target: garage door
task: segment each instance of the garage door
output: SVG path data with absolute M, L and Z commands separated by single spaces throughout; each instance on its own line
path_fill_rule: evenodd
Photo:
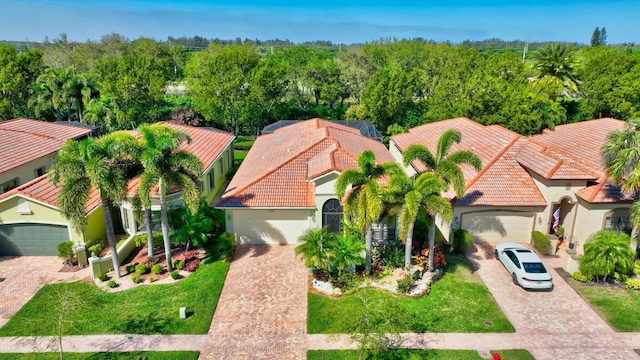
M 69 234 L 67 226 L 46 224 L 25 223 L 23 224 L 10 224 L 0 225 L 0 256 L 57 256 L 57 245 L 62 242 L 69 240 Z
M 239 243 L 246 244 L 296 244 L 299 238 L 309 226 L 309 210 L 242 210 L 234 212 L 234 221 L 235 225 L 236 239 Z
M 534 224 L 534 214 L 528 213 L 506 212 L 479 212 L 475 213 L 470 213 L 462 214 L 461 228 L 467 230 L 473 237 L 475 242 L 530 242 Z

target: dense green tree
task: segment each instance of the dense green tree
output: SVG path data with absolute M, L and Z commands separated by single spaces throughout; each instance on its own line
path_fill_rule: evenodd
M 141 136 L 140 141 L 142 152 L 140 160 L 145 169 L 140 178 L 138 194 L 144 207 L 148 209 L 151 207 L 151 195 L 156 186 L 160 203 L 161 221 L 161 227 L 163 236 L 168 272 L 172 271 L 169 230 L 169 223 L 167 213 L 167 197 L 174 188 L 179 190 L 186 206 L 190 208 L 192 213 L 197 213 L 200 196 L 200 179 L 202 175 L 202 165 L 197 157 L 190 152 L 180 149 L 180 144 L 191 141 L 189 135 L 163 124 L 157 123 L 150 125 L 141 125 L 138 130 Z
M 66 112 L 67 120 L 71 121 L 71 106 L 67 90 L 67 85 L 72 77 L 70 68 L 59 70 L 51 68 L 47 68 L 43 74 L 38 77 L 35 87 L 35 96 L 31 99 L 35 109 L 35 113 L 38 117 L 42 110 L 51 105 L 56 115 L 56 121 L 62 121 L 62 112 Z
M 378 223 L 385 210 L 385 205 L 383 197 L 383 188 L 378 181 L 384 176 L 402 171 L 398 165 L 390 162 L 388 163 L 376 164 L 375 155 L 372 151 L 366 150 L 357 157 L 358 168 L 344 171 L 338 178 L 335 184 L 335 192 L 344 204 L 344 220 L 349 224 L 355 223 L 365 235 L 366 272 L 371 273 L 371 257 L 373 233 L 371 224 Z
M 404 124 L 408 110 L 413 108 L 413 98 L 416 80 L 415 74 L 404 70 L 397 66 L 388 66 L 378 70 L 374 73 L 362 94 L 362 102 L 364 110 L 375 126 L 379 129 L 387 129 L 390 125 L 395 123 L 404 126 Z
M 252 133 L 258 134 L 267 121 L 275 118 L 277 109 L 283 102 L 288 92 L 290 85 L 289 73 L 290 69 L 287 64 L 272 58 L 268 58 L 259 62 L 250 75 L 250 84 L 251 88 L 249 104 L 253 109 L 252 114 L 249 118 Z
M 251 116 L 251 76 L 253 71 L 259 63 L 259 57 L 249 43 L 245 45 L 233 45 L 224 47 L 217 45 L 212 45 L 205 51 L 194 54 L 187 64 L 187 79 L 189 90 L 195 101 L 195 109 L 203 115 L 205 119 L 221 125 L 235 134 L 239 134 L 243 123 Z
M 466 164 L 473 166 L 476 171 L 480 171 L 482 165 L 481 161 L 476 154 L 468 150 L 459 150 L 449 153 L 452 146 L 457 143 L 460 143 L 462 136 L 458 130 L 450 129 L 441 134 L 436 147 L 435 155 L 427 147 L 417 144 L 410 145 L 403 154 L 403 161 L 405 166 L 409 166 L 413 161 L 417 160 L 421 162 L 447 184 L 451 185 L 457 197 L 462 199 L 465 189 L 464 175 L 459 165 Z M 433 272 L 434 268 L 433 260 L 435 241 L 435 218 L 433 215 L 429 230 L 429 270 Z
M 343 92 L 350 95 L 359 105 L 362 94 L 374 70 L 372 60 L 364 51 L 361 46 L 354 45 L 348 47 L 337 54 L 334 59 L 339 71 L 340 85 L 345 88 Z
M 601 36 L 600 38 L 600 31 L 599 27 L 596 27 L 593 32 L 592 35 L 590 43 L 591 46 L 595 46 L 602 45 L 604 45 L 600 43 Z
M 110 209 L 114 204 L 118 204 L 125 199 L 127 184 L 126 165 L 130 162 L 131 156 L 137 147 L 138 140 L 129 133 L 117 132 L 99 139 L 89 138 L 79 142 L 72 140 L 67 141 L 56 156 L 56 160 L 49 173 L 50 181 L 55 185 L 61 187 L 58 197 L 58 205 L 65 217 L 69 219 L 74 228 L 81 230 L 87 223 L 85 206 L 92 189 L 96 189 L 100 195 L 107 233 L 107 238 L 111 252 L 113 265 L 116 278 L 120 278 L 119 261 L 118 263 L 115 235 Z

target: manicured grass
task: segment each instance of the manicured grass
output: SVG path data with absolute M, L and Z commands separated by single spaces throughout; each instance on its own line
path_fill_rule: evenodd
M 252 136 L 243 135 L 239 135 L 234 142 L 234 148 L 236 149 L 248 151 L 252 146 L 254 144 L 255 140 Z
M 143 286 L 117 293 L 111 293 L 98 289 L 95 285 L 83 282 L 53 284 L 44 286 L 0 331 L 1 336 L 55 335 L 56 322 L 53 318 L 58 313 L 55 309 L 61 308 L 60 294 L 75 293 L 82 303 L 73 314 L 65 317 L 64 335 L 96 334 L 207 334 L 229 267 L 229 263 L 220 261 L 212 262 L 205 260 L 201 267 L 189 277 L 175 284 Z M 179 307 L 185 307 L 191 315 L 186 319 L 179 319 Z
M 357 328 L 357 323 L 361 321 L 356 314 L 362 313 L 363 304 L 362 293 L 373 304 L 380 303 L 388 312 L 386 319 L 393 319 L 393 330 L 386 325 L 377 326 L 375 331 L 386 332 L 392 331 L 403 332 L 454 332 L 475 333 L 498 332 L 514 332 L 515 330 L 503 314 L 485 286 L 481 283 L 477 274 L 472 273 L 470 263 L 466 259 L 450 257 L 443 278 L 433 284 L 430 295 L 416 299 L 376 290 L 364 290 L 335 299 L 310 293 L 308 297 L 308 333 L 348 333 L 352 329 Z M 485 325 L 484 321 L 490 321 L 492 326 Z M 387 320 L 376 322 L 382 324 Z
M 236 163 L 239 163 L 243 161 L 246 157 L 248 153 L 247 151 L 235 150 L 234 153 L 234 159 Z
M 640 299 L 640 291 L 622 288 L 589 286 L 576 281 L 568 277 L 567 281 L 576 291 L 579 294 L 617 331 L 632 332 L 639 332 L 640 330 Z
M 425 359 L 434 360 L 475 360 L 479 359 L 477 351 L 467 350 L 436 350 L 430 349 L 426 350 L 406 349 L 391 349 L 368 359 L 402 360 L 400 359 L 415 360 Z M 307 360 L 356 360 L 360 359 L 358 350 L 331 350 L 327 351 L 307 351 Z M 526 350 L 498 350 L 491 353 L 499 353 L 502 359 L 507 360 L 534 360 L 533 356 Z
M 65 352 L 64 355 L 65 360 L 101 360 L 105 359 L 114 360 L 127 360 L 136 359 L 140 357 L 146 357 L 152 360 L 195 360 L 199 357 L 199 352 L 187 351 L 174 351 L 160 352 L 140 351 L 138 352 L 111 352 L 89 353 L 75 353 Z M 1 353 L 2 359 L 7 360 L 55 360 L 59 359 L 59 353 L 52 352 L 50 353 Z

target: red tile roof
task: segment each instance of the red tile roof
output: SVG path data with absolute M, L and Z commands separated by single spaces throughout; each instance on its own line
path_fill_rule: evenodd
M 22 118 L 0 122 L 0 155 L 0 173 L 7 171 L 58 151 L 66 140 L 78 138 L 89 134 L 92 130 L 85 128 Z
M 4 200 L 17 195 L 23 197 L 29 198 L 56 208 L 58 208 L 57 198 L 61 188 L 53 185 L 49 180 L 48 175 L 44 175 L 31 181 L 0 195 L 0 201 Z M 89 197 L 85 206 L 85 211 L 88 213 L 101 204 L 100 196 L 98 191 L 93 188 L 90 192 Z
M 348 169 L 357 167 L 356 157 L 365 150 L 371 150 L 375 153 L 377 162 L 394 161 L 382 143 L 362 136 L 358 130 L 326 120 L 316 118 L 282 127 L 269 134 L 259 136 L 223 195 L 217 207 L 273 207 L 304 208 L 315 207 L 315 186 L 314 179 L 332 171 L 341 172 Z
M 434 152 L 439 136 L 448 129 L 455 128 L 463 134 L 461 144 L 455 144 L 450 151 L 465 149 L 474 151 L 482 161 L 483 169 L 479 172 L 466 165 L 462 167 L 467 185 L 465 196 L 455 202 L 456 206 L 484 205 L 489 206 L 545 206 L 546 202 L 526 170 L 536 173 L 548 180 L 591 180 L 600 182 L 599 186 L 592 186 L 579 191 L 575 194 L 590 202 L 609 202 L 628 201 L 629 197 L 621 193 L 619 188 L 608 181 L 599 151 L 606 141 L 610 132 L 623 129 L 626 122 L 608 118 L 557 126 L 554 131 L 547 131 L 543 134 L 525 138 L 511 132 L 497 125 L 485 126 L 465 118 L 458 118 L 425 125 L 412 129 L 408 133 L 393 136 L 392 139 L 402 151 L 412 144 L 416 143 L 424 145 Z M 418 171 L 426 171 L 422 164 L 413 164 Z

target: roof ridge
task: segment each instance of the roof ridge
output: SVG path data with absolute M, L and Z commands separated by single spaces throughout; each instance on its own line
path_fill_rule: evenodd
M 592 203 L 595 198 L 597 195 L 602 189 L 606 183 L 609 177 L 606 175 L 605 175 L 602 180 L 601 182 L 596 185 L 595 184 L 595 189 L 587 200 L 587 202 Z
M 314 143 L 308 147 L 301 151 L 296 155 L 290 158 L 282 163 L 271 170 L 265 173 L 261 176 L 255 179 L 251 182 L 247 184 L 243 187 L 236 189 L 233 194 L 241 192 L 272 174 L 286 165 L 290 163 L 295 159 L 299 158 L 303 154 L 307 152 L 327 139 L 327 136 Z M 226 198 L 221 201 L 221 203 L 225 202 L 228 199 Z
M 517 136 L 495 156 L 486 166 L 482 168 L 474 178 L 466 185 L 465 190 L 469 188 L 478 181 L 479 178 L 492 166 L 519 140 L 524 137 L 521 135 L 517 134 Z
M 2 128 L 0 128 L 1 131 L 4 131 L 18 133 L 31 135 L 53 140 L 60 142 L 64 142 L 67 140 L 62 140 L 55 137 L 43 134 L 37 133 L 21 130 Z
M 574 156 L 570 155 L 563 151 L 557 148 L 537 141 L 533 137 L 529 136 L 531 137 L 527 137 L 528 140 L 542 148 L 542 151 L 546 151 L 549 150 L 566 157 L 573 160 L 577 163 L 581 164 L 593 171 L 593 170 L 598 171 L 605 172 L 605 169 L 599 168 L 595 168 L 589 164 L 580 160 L 576 159 Z M 564 161 L 565 160 L 557 159 L 553 154 L 547 154 L 547 156 L 551 156 L 555 158 L 560 161 Z M 572 125 L 570 124 L 563 124 L 566 125 Z M 573 164 L 572 166 L 577 169 Z M 593 175 L 595 174 L 590 174 Z

